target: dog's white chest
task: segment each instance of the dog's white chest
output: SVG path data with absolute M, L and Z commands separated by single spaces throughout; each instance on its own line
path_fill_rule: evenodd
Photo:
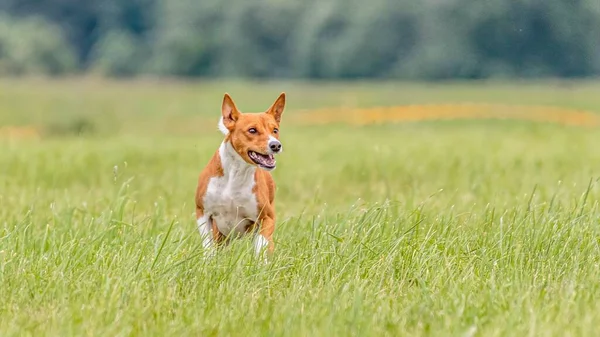
M 239 172 L 239 175 L 231 176 L 214 177 L 210 179 L 204 198 L 204 209 L 207 215 L 211 216 L 220 232 L 226 236 L 230 235 L 233 232 L 241 234 L 245 234 L 247 226 L 256 221 L 258 215 L 256 195 L 252 191 L 255 185 L 253 172 Z

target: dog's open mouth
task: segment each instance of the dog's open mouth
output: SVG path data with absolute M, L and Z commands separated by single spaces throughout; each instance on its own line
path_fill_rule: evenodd
M 271 169 L 275 168 L 276 164 L 276 160 L 272 154 L 267 155 L 263 154 L 253 151 L 249 151 L 248 154 L 251 160 L 259 166 L 266 169 Z

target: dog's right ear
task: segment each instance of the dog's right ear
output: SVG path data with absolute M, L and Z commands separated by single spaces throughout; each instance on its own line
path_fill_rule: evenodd
M 222 105 L 222 115 L 219 123 L 219 127 L 220 131 L 226 135 L 231 132 L 234 128 L 235 123 L 239 117 L 240 113 L 235 104 L 233 100 L 228 93 L 225 93 Z

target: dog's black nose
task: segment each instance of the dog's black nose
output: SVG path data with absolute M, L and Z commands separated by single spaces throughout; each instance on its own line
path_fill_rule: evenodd
M 269 147 L 273 152 L 277 152 L 281 151 L 282 146 L 280 142 L 276 140 L 271 140 L 269 143 Z

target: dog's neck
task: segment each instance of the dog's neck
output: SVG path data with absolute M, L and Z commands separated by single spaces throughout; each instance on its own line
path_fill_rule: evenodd
M 248 163 L 236 152 L 229 140 L 224 140 L 220 146 L 219 153 L 224 176 L 229 180 L 246 181 L 254 178 L 254 174 L 256 170 L 255 166 Z

